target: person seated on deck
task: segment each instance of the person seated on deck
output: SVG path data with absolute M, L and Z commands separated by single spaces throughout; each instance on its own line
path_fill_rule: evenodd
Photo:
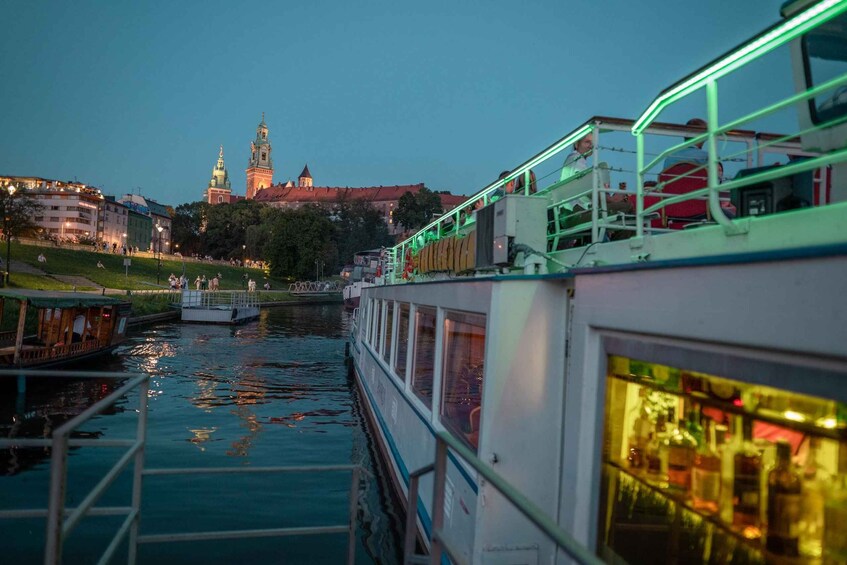
M 594 150 L 592 134 L 588 134 L 574 143 L 574 149 L 567 157 L 564 163 L 560 177 L 560 183 L 588 169 L 588 160 Z M 564 204 L 566 216 L 563 227 L 568 228 L 591 221 L 592 217 L 591 208 L 591 196 L 587 194 Z M 615 194 L 605 193 L 606 208 L 607 214 L 633 214 L 634 206 L 630 200 L 628 194 L 623 193 Z M 611 239 L 617 239 L 626 236 L 628 232 L 619 230 L 613 234 L 619 234 L 618 236 Z M 603 182 L 604 188 L 608 189 L 610 184 L 607 177 Z M 600 163 L 597 167 L 603 167 L 605 163 Z
M 73 323 L 72 337 L 71 342 L 74 343 L 82 341 L 83 334 L 87 331 L 91 329 L 91 325 L 86 319 L 85 315 L 80 313 L 75 316 Z
M 708 153 L 702 149 L 704 141 L 700 142 L 680 150 L 666 157 L 662 169 L 663 171 L 678 163 L 683 162 L 694 163 L 702 165 L 706 164 L 708 160 Z M 686 122 L 686 126 L 694 128 L 701 129 L 705 132 L 708 126 L 707 122 L 700 118 L 692 118 Z

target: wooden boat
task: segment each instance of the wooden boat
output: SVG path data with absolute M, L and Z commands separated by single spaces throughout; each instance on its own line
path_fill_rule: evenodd
M 0 294 L 0 320 L 1 324 L 6 301 L 11 300 L 19 304 L 16 330 L 0 332 L 0 367 L 45 367 L 75 362 L 110 352 L 115 347 L 124 340 L 131 304 L 113 297 L 80 293 L 18 289 L 1 289 Z M 34 334 L 26 335 L 27 318 L 34 315 L 37 319 L 37 328 Z

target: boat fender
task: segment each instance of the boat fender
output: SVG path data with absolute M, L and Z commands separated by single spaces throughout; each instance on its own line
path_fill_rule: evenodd
M 237 316 L 238 312 L 238 310 L 237 308 L 233 308 L 231 318 L 231 320 L 235 320 Z

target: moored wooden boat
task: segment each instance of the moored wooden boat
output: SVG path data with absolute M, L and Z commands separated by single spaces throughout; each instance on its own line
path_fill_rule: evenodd
M 7 299 L 19 304 L 16 330 L 0 332 L 0 368 L 57 366 L 82 360 L 109 352 L 125 338 L 126 328 L 131 306 L 128 302 L 112 297 L 72 292 L 43 291 L 22 289 L 2 289 L 0 293 L 0 323 Z M 34 309 L 37 320 L 35 333 L 27 334 L 27 317 Z

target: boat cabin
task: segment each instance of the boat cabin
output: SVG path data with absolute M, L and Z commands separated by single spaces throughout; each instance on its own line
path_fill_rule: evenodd
M 109 351 L 124 340 L 131 304 L 117 298 L 83 293 L 74 293 L 28 290 L 5 290 L 0 290 L 0 325 L 8 301 L 17 304 L 14 330 L 0 331 L 0 363 L 9 367 L 54 365 L 78 360 Z

